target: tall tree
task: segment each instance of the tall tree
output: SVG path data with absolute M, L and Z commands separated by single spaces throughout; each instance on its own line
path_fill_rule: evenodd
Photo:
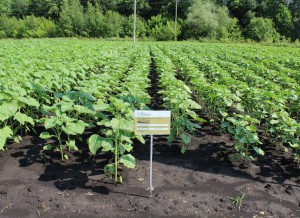
M 89 2 L 88 1 L 87 8 L 85 15 L 84 14 L 85 21 L 84 26 L 85 24 L 85 30 L 87 34 L 87 36 L 92 37 L 100 37 L 104 35 L 103 31 L 104 19 L 105 19 L 104 16 L 100 10 L 99 5 L 96 3 L 95 5 L 91 5 L 93 4 Z
M 62 5 L 61 10 L 59 21 L 60 28 L 63 35 L 68 36 L 81 35 L 83 31 L 84 27 L 84 18 L 83 7 L 80 2 L 79 0 L 64 0 Z
M 215 4 L 214 1 L 196 0 L 190 8 L 186 22 L 187 28 L 186 32 L 187 32 L 188 37 L 197 38 L 205 38 L 207 37 L 217 39 L 227 38 L 229 35 L 229 31 L 232 27 L 235 21 L 229 17 L 228 9 L 225 7 L 221 7 Z
M 42 16 L 47 18 L 58 19 L 60 11 L 60 5 L 62 4 L 62 0 L 30 0 L 30 3 L 28 7 L 28 11 L 32 14 L 36 16 L 42 17 Z
M 0 3 L 0 14 L 10 14 L 11 8 L 11 0 L 1 0 Z
M 26 16 L 30 14 L 30 11 L 29 13 L 28 9 L 30 2 L 30 0 L 14 0 L 13 2 L 12 0 L 11 6 L 11 10 L 10 15 L 13 16 L 20 18 L 24 18 Z

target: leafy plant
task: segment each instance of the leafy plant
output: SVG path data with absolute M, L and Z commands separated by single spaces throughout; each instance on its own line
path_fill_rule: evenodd
M 255 125 L 259 123 L 259 121 L 247 115 L 245 116 L 241 115 L 237 115 L 237 119 L 232 117 L 228 117 L 222 124 L 222 128 L 225 128 L 228 132 L 232 134 L 234 142 L 235 142 L 234 147 L 235 152 L 237 152 L 238 156 L 235 156 L 239 159 L 241 159 L 244 161 L 249 161 L 253 160 L 253 158 L 250 153 L 250 146 L 253 147 L 254 151 L 258 154 L 260 155 L 264 155 L 264 151 L 255 145 L 259 144 L 263 144 L 259 141 L 258 133 L 257 135 L 257 129 Z
M 133 148 L 133 139 L 136 138 L 144 144 L 144 139 L 139 136 L 135 136 L 134 132 L 133 119 L 133 111 L 134 107 L 129 103 L 117 98 L 110 97 L 110 103 L 108 104 L 101 102 L 97 101 L 97 107 L 101 107 L 103 112 L 108 112 L 109 116 L 102 121 L 96 124 L 102 127 L 105 127 L 102 132 L 105 137 L 103 137 L 97 134 L 93 134 L 88 140 L 89 147 L 92 154 L 96 154 L 96 153 L 100 148 L 102 152 L 112 152 L 114 156 L 114 162 L 107 164 L 104 168 L 105 174 L 111 178 L 114 177 L 114 182 L 116 183 L 120 182 L 121 184 L 123 181 L 122 175 L 119 172 L 119 165 L 122 164 L 126 167 L 130 169 L 134 168 L 136 164 L 135 158 L 128 152 L 131 152 Z
M 81 120 L 77 120 L 76 118 L 72 118 L 67 115 L 67 112 L 69 112 L 73 109 L 69 104 L 64 102 L 60 102 L 50 107 L 44 105 L 43 109 L 45 114 L 46 112 L 46 117 L 40 120 L 44 123 L 45 129 L 49 130 L 51 131 L 45 131 L 40 134 L 40 138 L 45 139 L 55 138 L 58 142 L 58 146 L 55 150 L 60 152 L 62 160 L 68 159 L 68 155 L 64 153 L 67 147 L 69 151 L 74 150 L 78 150 L 78 147 L 76 146 L 76 142 L 71 136 L 81 135 L 84 132 L 86 124 Z M 43 147 L 44 150 L 51 150 L 54 146 L 48 144 Z M 63 138 L 65 133 L 66 139 Z
M 186 149 L 186 145 L 190 143 L 191 139 L 191 134 L 195 129 L 202 128 L 197 124 L 192 122 L 191 120 L 201 122 L 205 122 L 205 120 L 199 117 L 193 110 L 202 108 L 199 104 L 192 100 L 192 92 L 188 86 L 182 81 L 176 78 L 175 67 L 171 60 L 163 54 L 157 48 L 152 48 L 155 53 L 155 59 L 157 67 L 158 72 L 160 76 L 160 80 L 159 80 L 161 91 L 158 92 L 163 95 L 164 107 L 172 112 L 171 134 L 168 137 L 168 141 L 172 142 L 176 139 L 180 139 L 180 149 L 181 153 L 185 153 Z
M 228 197 L 231 201 L 232 199 L 232 202 L 233 204 L 238 206 L 239 209 L 239 211 L 242 205 L 243 200 L 245 196 L 243 193 L 243 195 L 234 197 Z

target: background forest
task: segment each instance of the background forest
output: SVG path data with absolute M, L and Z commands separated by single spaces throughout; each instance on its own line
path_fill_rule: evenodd
M 141 38 L 155 40 L 187 40 L 191 39 L 200 40 L 245 41 L 268 42 L 293 41 L 300 39 L 300 0 L 178 0 L 178 19 L 177 32 L 174 27 L 176 0 L 137 0 L 137 11 L 138 15 L 137 26 L 137 35 Z M 0 0 L 0 38 L 32 38 L 55 37 L 89 37 L 106 38 L 119 37 L 124 38 L 133 36 L 133 10 L 134 0 L 17 0 Z

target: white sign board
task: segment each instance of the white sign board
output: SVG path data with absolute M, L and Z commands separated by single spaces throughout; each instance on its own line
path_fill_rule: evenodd
M 140 110 L 136 110 L 134 114 L 135 132 L 135 134 L 144 135 L 169 135 L 170 133 L 171 113 L 170 111 L 152 111 Z

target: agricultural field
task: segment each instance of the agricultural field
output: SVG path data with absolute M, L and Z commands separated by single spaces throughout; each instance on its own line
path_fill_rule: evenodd
M 96 40 L 58 39 L 37 40 L 0 40 L 0 217 L 169 217 L 300 217 L 300 52 L 300 48 L 236 44 L 178 42 L 170 43 L 140 42 L 136 44 L 129 42 L 111 42 Z M 149 136 L 134 135 L 134 110 L 151 110 L 170 110 L 172 115 L 170 136 L 154 136 L 153 196 L 149 199 Z

